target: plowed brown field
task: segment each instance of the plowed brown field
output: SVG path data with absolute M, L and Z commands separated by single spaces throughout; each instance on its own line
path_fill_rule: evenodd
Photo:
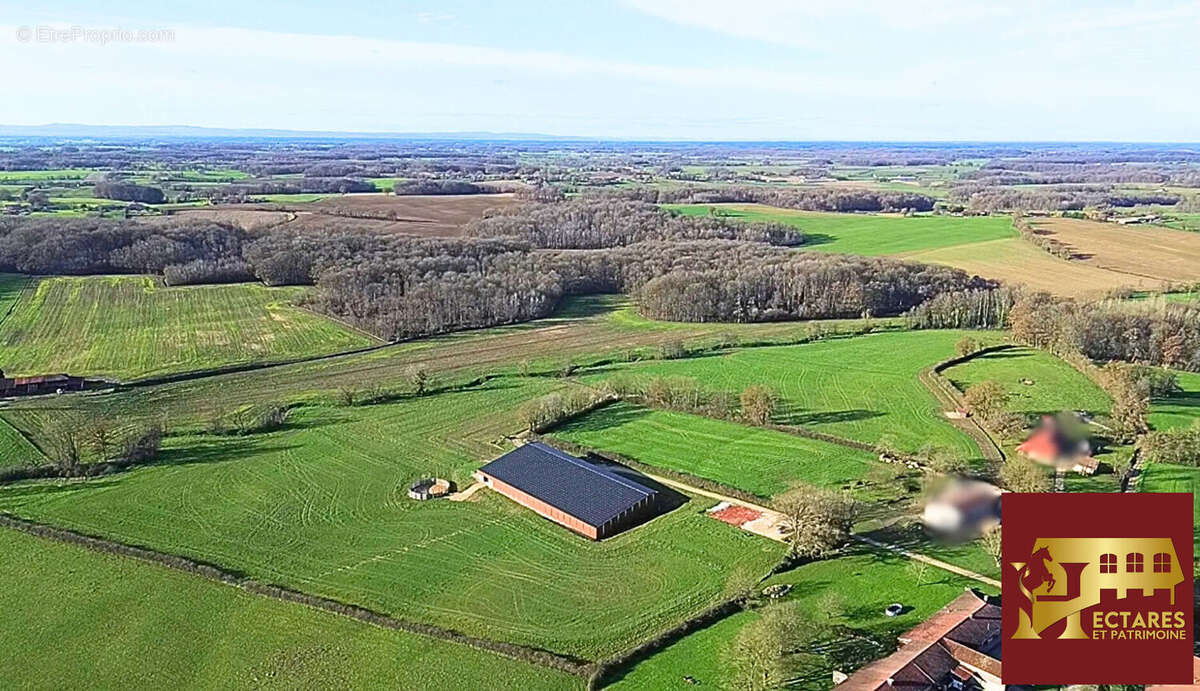
M 1052 237 L 1070 246 L 1081 257 L 1073 261 L 1103 269 L 1147 278 L 1181 282 L 1200 281 L 1200 233 L 1176 230 L 1153 226 L 1137 226 L 1059 218 L 1037 220 L 1034 227 L 1050 233 Z

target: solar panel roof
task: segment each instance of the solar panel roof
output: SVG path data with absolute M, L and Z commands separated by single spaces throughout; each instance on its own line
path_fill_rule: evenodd
M 593 526 L 601 526 L 656 492 L 607 468 L 573 456 L 540 442 L 534 442 L 519 447 L 484 466 L 481 471 Z

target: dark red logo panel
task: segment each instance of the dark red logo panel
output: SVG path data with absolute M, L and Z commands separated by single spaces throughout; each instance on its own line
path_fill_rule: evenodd
M 1004 684 L 1191 684 L 1193 671 L 1193 499 L 1192 494 L 1009 494 L 1003 496 L 1002 592 L 1003 678 Z

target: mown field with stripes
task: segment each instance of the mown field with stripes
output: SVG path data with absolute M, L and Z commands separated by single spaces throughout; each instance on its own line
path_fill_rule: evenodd
M 468 647 L 400 631 L 389 630 L 295 604 L 280 602 L 160 567 L 36 538 L 9 530 L 0 530 L 0 582 L 0 604 L 7 622 L 33 624 L 4 627 L 0 663 L 7 688 L 427 688 L 471 690 L 492 687 L 531 689 L 583 689 L 583 679 Z
M 150 277 L 113 276 L 109 277 L 57 277 L 40 280 L 35 290 L 21 290 L 9 316 L 0 323 L 0 365 L 10 376 L 53 372 L 110 377 L 120 380 L 255 362 L 277 361 L 333 353 L 372 345 L 376 340 L 293 305 L 302 296 L 303 288 L 270 288 L 257 284 L 246 284 L 166 288 Z
M 849 487 L 881 468 L 871 453 L 771 430 L 682 413 L 650 409 L 622 403 L 605 407 L 575 419 L 554 430 L 552 435 L 581 446 L 615 452 L 647 464 L 708 479 L 764 497 L 771 497 L 799 484 L 833 488 Z
M 473 468 L 502 452 L 501 438 L 520 428 L 515 410 L 522 402 L 562 386 L 557 379 L 534 377 L 497 379 L 483 387 L 373 406 L 347 407 L 317 405 L 297 410 L 285 430 L 243 438 L 180 433 L 167 439 L 167 451 L 158 465 L 89 481 L 37 483 L 0 488 L 0 509 L 26 518 L 213 563 L 292 588 L 459 631 L 591 659 L 606 657 L 648 638 L 723 600 L 737 583 L 751 582 L 767 572 L 780 556 L 783 546 L 745 533 L 702 515 L 712 501 L 697 499 L 633 531 L 598 544 L 587 541 L 492 493 L 470 503 L 409 501 L 406 486 L 422 475 L 439 475 L 465 485 Z
M 965 335 L 984 340 L 993 337 L 987 333 L 947 331 L 885 332 L 850 338 L 836 338 L 798 345 L 739 349 L 714 356 L 624 364 L 584 379 L 595 384 L 617 373 L 643 378 L 658 376 L 694 378 L 706 390 L 737 393 L 751 385 L 766 384 L 778 394 L 779 404 L 772 422 L 783 425 L 796 425 L 870 444 L 884 443 L 912 453 L 928 444 L 944 447 L 971 459 L 980 453 L 972 440 L 947 423 L 933 395 L 918 381 L 917 374 L 924 367 L 953 356 L 956 342 Z

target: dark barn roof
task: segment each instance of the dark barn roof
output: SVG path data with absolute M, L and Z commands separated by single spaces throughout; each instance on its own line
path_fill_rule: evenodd
M 481 472 L 532 496 L 593 526 L 602 526 L 643 500 L 656 494 L 655 491 L 599 465 L 572 456 L 540 442 L 534 442 L 519 447 L 484 466 Z

